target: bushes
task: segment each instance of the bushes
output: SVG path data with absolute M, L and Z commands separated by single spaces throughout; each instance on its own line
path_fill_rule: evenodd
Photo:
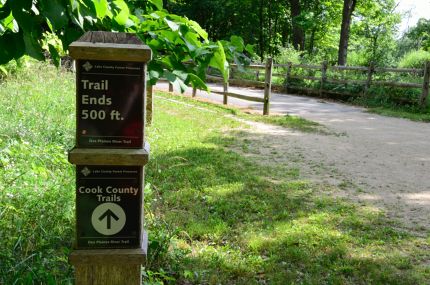
M 426 61 L 430 61 L 430 52 L 428 52 L 423 50 L 419 50 L 417 51 L 413 51 L 406 54 L 400 61 L 398 66 L 402 68 L 422 68 Z
M 289 47 L 285 47 L 287 48 L 281 48 L 279 53 L 274 59 L 276 63 L 281 64 L 286 64 L 290 62 L 294 64 L 300 64 L 301 62 L 301 56 L 300 52 L 295 50 L 296 49 Z
M 17 60 L 13 60 L 6 64 L 2 65 L 0 65 L 0 80 L 2 80 L 8 76 L 8 75 L 16 73 L 22 66 L 26 61 L 27 59 L 26 57 L 22 57 L 22 58 Z

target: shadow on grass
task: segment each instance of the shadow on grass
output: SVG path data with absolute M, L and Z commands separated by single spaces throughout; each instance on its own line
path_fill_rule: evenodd
M 394 225 L 378 214 L 337 199 L 319 196 L 310 184 L 293 174 L 289 174 L 278 179 L 270 176 L 271 170 L 239 155 L 221 148 L 231 142 L 216 137 L 211 139 L 212 147 L 191 148 L 154 155 L 147 170 L 147 179 L 153 186 L 155 194 L 145 198 L 152 200 L 151 211 L 154 215 L 148 222 L 149 231 L 156 240 L 150 238 L 150 250 L 157 251 L 164 229 L 156 220 L 162 220 L 176 230 L 167 254 L 153 256 L 149 263 L 154 266 L 153 270 L 163 268 L 176 279 L 175 284 L 395 284 L 423 284 L 428 281 L 429 271 L 420 267 L 415 255 L 416 238 L 393 229 Z

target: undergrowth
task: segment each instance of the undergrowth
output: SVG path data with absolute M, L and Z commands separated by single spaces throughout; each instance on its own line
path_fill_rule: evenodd
M 74 114 L 73 78 L 71 74 L 59 72 L 50 65 L 29 63 L 10 75 L 7 80 L 0 82 L 0 120 L 1 124 L 0 135 L 0 284 L 71 284 L 71 268 L 67 260 L 72 244 L 74 212 L 74 170 L 67 161 L 67 151 L 73 143 Z

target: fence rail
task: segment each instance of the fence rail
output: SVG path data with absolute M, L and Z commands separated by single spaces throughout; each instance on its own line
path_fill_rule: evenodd
M 265 81 L 261 82 L 252 80 L 240 79 L 229 78 L 228 83 L 224 82 L 223 78 L 211 75 L 207 75 L 207 79 L 214 82 L 223 83 L 223 90 L 222 92 L 214 90 L 211 90 L 211 93 L 223 95 L 223 104 L 228 105 L 228 97 L 231 97 L 254 102 L 258 102 L 263 103 L 263 115 L 269 115 L 270 109 L 270 101 L 272 81 L 273 64 L 273 60 L 269 57 L 265 65 L 258 65 L 254 64 L 246 67 L 248 69 L 257 70 L 256 77 L 258 81 L 259 77 L 259 70 L 264 69 Z M 264 88 L 264 98 L 235 93 L 229 91 L 229 84 L 241 86 L 247 86 L 260 88 Z M 196 93 L 195 89 L 193 91 L 193 97 Z
M 325 93 L 340 95 L 357 95 L 344 92 L 340 92 L 336 90 L 329 90 L 325 88 L 327 84 L 356 85 L 363 87 L 362 95 L 366 95 L 371 86 L 387 86 L 401 88 L 410 88 L 421 89 L 421 95 L 417 103 L 421 106 L 425 106 L 429 95 L 430 75 L 430 61 L 426 62 L 425 66 L 421 69 L 411 68 L 398 68 L 367 66 L 329 66 L 326 61 L 319 65 L 293 64 L 292 63 L 282 64 L 273 64 L 273 60 L 270 57 L 265 64 L 253 64 L 242 68 L 255 72 L 255 80 L 250 79 L 236 78 L 233 76 L 239 68 L 236 64 L 232 64 L 230 70 L 231 76 L 226 83 L 221 77 L 208 74 L 207 77 L 208 81 L 223 83 L 223 91 L 211 90 L 212 93 L 216 94 L 223 95 L 223 103 L 228 105 L 228 98 L 231 97 L 249 101 L 263 103 L 263 115 L 269 115 L 270 111 L 270 100 L 273 81 L 273 77 L 277 77 L 283 79 L 283 83 L 280 87 L 285 91 L 297 90 L 309 93 L 317 94 L 321 96 Z M 423 79 L 421 83 L 380 80 L 375 80 L 375 76 L 379 73 L 411 73 Z M 264 98 L 240 94 L 229 91 L 229 85 L 252 87 L 264 89 Z M 314 87 L 302 86 L 293 86 L 293 80 L 306 80 L 318 83 Z M 351 79 L 345 79 L 345 72 L 349 71 L 361 72 L 363 80 Z M 152 89 L 148 89 L 149 101 L 151 105 L 148 109 L 149 122 L 152 120 Z M 297 69 L 307 70 L 309 75 L 297 74 L 292 74 Z M 339 78 L 328 75 L 328 72 L 334 72 L 341 73 Z M 173 85 L 169 83 L 169 91 L 173 92 Z M 192 97 L 196 96 L 197 90 L 193 89 Z M 282 72 L 277 71 L 273 73 L 274 69 L 283 69 Z M 264 81 L 259 80 L 264 74 Z M 311 72 L 320 73 L 319 76 Z M 401 101 L 407 101 L 401 97 Z
M 362 86 L 363 90 L 360 95 L 367 95 L 371 86 L 385 86 L 401 88 L 410 88 L 421 89 L 421 95 L 417 102 L 420 106 L 425 106 L 429 92 L 430 70 L 430 62 L 426 62 L 425 66 L 421 69 L 413 68 L 399 68 L 367 66 L 329 66 L 326 61 L 319 65 L 293 64 L 292 63 L 282 64 L 273 64 L 270 71 L 273 76 L 284 80 L 283 84 L 276 86 L 286 91 L 297 90 L 315 93 L 321 95 L 324 93 L 343 95 L 358 95 L 346 92 L 342 92 L 326 89 L 327 84 L 357 85 Z M 268 63 L 264 64 L 254 64 L 248 67 L 244 67 L 255 71 L 255 76 L 256 80 L 230 78 L 229 83 L 233 85 L 237 83 L 248 86 L 259 87 L 267 85 L 268 81 L 262 82 L 260 80 L 262 70 L 267 70 Z M 421 83 L 411 82 L 405 82 L 390 80 L 376 80 L 377 75 L 385 73 L 403 73 L 410 74 L 420 78 Z M 294 80 L 306 80 L 316 82 L 316 86 L 312 88 L 307 86 L 293 86 Z M 345 72 L 360 72 L 363 79 L 351 79 L 345 78 Z M 231 67 L 231 74 L 237 73 L 238 66 L 234 64 Z M 294 71 L 302 69 L 302 74 L 295 74 Z M 333 76 L 328 74 L 331 73 L 340 73 L 340 76 Z M 273 72 L 273 69 L 284 69 L 280 71 Z
M 223 95 L 226 95 L 227 97 L 231 97 L 240 99 L 249 101 L 258 102 L 264 103 L 264 98 L 257 97 L 234 93 L 228 92 L 224 92 L 211 90 L 211 94 L 212 93 Z

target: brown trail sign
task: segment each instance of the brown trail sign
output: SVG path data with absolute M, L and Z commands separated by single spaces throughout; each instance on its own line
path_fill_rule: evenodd
M 143 126 L 144 120 L 142 110 L 144 105 L 142 93 L 143 94 L 144 67 L 141 63 L 113 61 L 77 60 L 77 97 L 80 101 L 77 101 L 77 147 L 98 147 L 141 148 L 143 140 Z
M 77 222 L 76 226 L 77 236 L 76 244 L 78 248 L 140 248 L 142 232 L 141 225 L 142 207 L 141 203 L 142 197 L 142 174 L 141 167 L 137 166 L 86 166 L 78 165 L 76 179 L 77 196 L 76 203 Z
M 76 102 L 77 108 L 76 147 L 69 152 L 69 161 L 76 165 L 76 236 L 75 249 L 70 256 L 70 261 L 75 267 L 75 284 L 109 285 L 130 284 L 141 284 L 141 266 L 145 260 L 147 248 L 147 238 L 143 228 L 143 201 L 144 169 L 149 157 L 149 147 L 144 140 L 145 105 L 146 89 L 146 64 L 151 58 L 151 50 L 133 35 L 124 33 L 98 32 L 89 32 L 70 45 L 70 54 L 76 61 Z

